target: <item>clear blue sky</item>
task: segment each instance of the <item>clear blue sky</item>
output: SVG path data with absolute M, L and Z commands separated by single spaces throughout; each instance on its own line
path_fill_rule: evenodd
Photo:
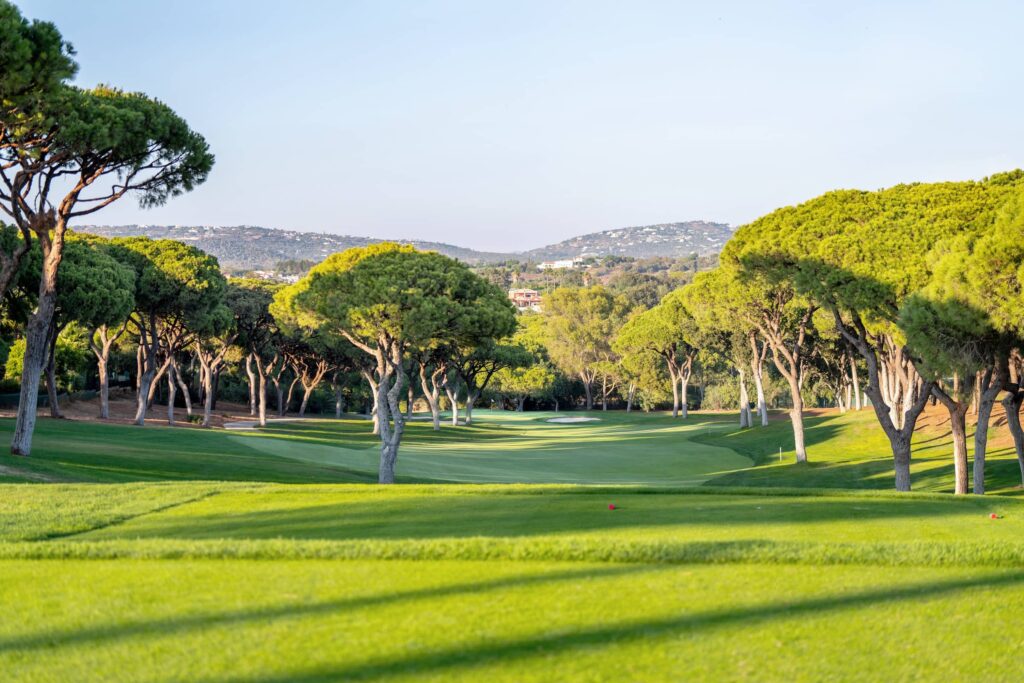
M 485 249 L 524 249 L 605 228 L 693 219 L 738 223 L 836 187 L 876 188 L 904 181 L 973 178 L 1024 165 L 1024 63 L 1020 49 L 1024 2 L 640 2 L 476 1 L 456 2 L 188 0 L 21 0 L 25 15 L 54 21 L 78 50 L 81 85 L 103 82 L 157 96 L 183 114 L 211 143 L 218 163 L 204 187 L 157 210 L 143 211 L 127 200 L 94 217 L 96 223 L 243 224 L 388 237 L 434 239 Z

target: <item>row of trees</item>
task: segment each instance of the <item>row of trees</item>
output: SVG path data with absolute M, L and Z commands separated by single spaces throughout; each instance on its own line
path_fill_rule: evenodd
M 1024 478 L 1024 438 L 1019 415 L 1024 399 L 1024 326 L 1021 321 L 1024 229 L 1024 172 L 1014 171 L 979 181 L 902 185 L 875 192 L 834 191 L 795 207 L 781 209 L 740 228 L 723 252 L 718 266 L 644 311 L 601 287 L 558 289 L 545 299 L 544 328 L 550 333 L 547 351 L 557 368 L 578 378 L 587 391 L 586 407 L 592 407 L 591 386 L 605 405 L 611 389 L 621 394 L 630 407 L 635 391 L 657 397 L 659 387 L 671 387 L 673 414 L 686 416 L 687 387 L 696 372 L 703 383 L 727 380 L 735 385 L 741 426 L 767 425 L 768 394 L 783 389 L 791 420 L 797 461 L 809 459 L 803 423 L 806 402 L 827 400 L 844 410 L 871 407 L 892 448 L 896 489 L 909 491 L 911 442 L 918 419 L 930 401 L 945 407 L 951 423 L 956 493 L 983 493 L 990 421 L 996 400 L 1002 400 Z M 969 467 L 966 417 L 972 405 L 977 417 L 973 448 L 973 478 Z

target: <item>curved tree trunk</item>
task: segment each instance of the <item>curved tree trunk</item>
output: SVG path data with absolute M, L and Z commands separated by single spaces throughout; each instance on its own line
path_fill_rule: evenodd
M 1024 429 L 1021 424 L 1020 413 L 1021 407 L 1024 402 L 1024 392 L 1015 387 L 1012 392 L 1002 400 L 1006 415 L 1008 428 L 1014 443 L 1014 447 L 1021 475 L 1021 486 L 1024 487 Z
M 193 406 L 190 391 L 188 386 L 185 382 L 176 361 L 173 361 L 173 374 L 176 382 L 182 393 L 186 409 L 186 414 L 190 419 L 193 415 Z
M 249 387 L 249 394 L 250 416 L 257 416 L 257 397 L 258 393 L 256 372 L 253 369 L 254 358 L 252 353 L 246 356 L 245 369 L 248 377 Z

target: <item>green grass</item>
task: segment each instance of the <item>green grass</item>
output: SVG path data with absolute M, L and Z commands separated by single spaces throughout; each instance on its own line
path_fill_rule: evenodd
M 773 420 L 767 427 L 743 430 L 726 429 L 695 433 L 691 438 L 697 443 L 728 448 L 751 459 L 758 466 L 740 469 L 714 477 L 709 483 L 714 485 L 768 487 L 802 487 L 848 489 L 891 489 L 893 485 L 893 465 L 889 444 L 872 411 L 867 409 L 842 415 L 835 413 L 804 418 L 809 462 L 801 465 L 795 462 L 791 425 L 788 419 Z M 912 453 L 911 477 L 913 490 L 953 492 L 952 442 L 946 429 L 926 429 L 915 435 Z M 991 493 L 1020 494 L 1020 471 L 1012 447 L 989 447 L 986 468 L 986 490 Z M 998 424 L 992 431 L 992 439 L 1004 437 L 1005 427 Z
M 585 424 L 554 424 L 546 421 L 555 414 L 478 411 L 478 422 L 470 427 L 446 427 L 437 433 L 424 421 L 410 422 L 401 450 L 398 471 L 401 482 L 429 482 L 617 483 L 626 484 L 697 485 L 723 472 L 752 465 L 749 459 L 727 448 L 688 441 L 692 433 L 722 426 L 702 420 L 683 422 L 659 415 L 644 416 L 594 413 L 602 420 Z M 0 455 L 0 464 L 73 481 L 234 480 L 284 482 L 376 482 L 379 443 L 366 420 L 327 420 L 276 424 L 261 432 L 233 432 L 159 427 L 146 428 L 40 419 L 31 459 Z M 7 438 L 13 421 L 0 419 L 0 442 Z
M 569 483 L 670 486 L 720 486 L 890 490 L 893 484 L 892 463 L 888 444 L 870 410 L 842 415 L 809 416 L 806 420 L 810 464 L 795 464 L 789 422 L 782 415 L 765 428 L 738 430 L 732 415 L 696 414 L 684 421 L 661 414 L 592 413 L 600 422 L 556 425 L 546 421 L 555 414 L 477 411 L 478 423 L 471 427 L 445 427 L 437 433 L 425 421 L 410 422 L 399 457 L 398 480 L 408 483 Z M 136 427 L 41 419 L 31 459 L 0 455 L 0 481 L 19 479 L 2 476 L 4 467 L 65 481 L 124 482 L 130 481 L 209 480 L 296 483 L 369 483 L 376 480 L 378 443 L 365 420 L 322 420 L 276 424 L 263 431 L 246 433 L 161 427 Z M 952 491 L 951 444 L 947 433 L 925 430 L 916 436 L 911 475 L 915 491 Z M 993 493 L 1020 494 L 1020 473 L 1011 447 L 990 448 L 986 487 Z M 13 422 L 0 419 L 0 442 L 7 438 Z
M 123 561 L 1 562 L 0 605 L 18 608 L 18 618 L 0 621 L 0 659 L 6 680 L 295 682 L 335 680 L 444 681 L 657 680 L 1018 680 L 1021 643 L 1017 633 L 1024 600 L 1024 572 L 1017 570 L 911 568 L 887 575 L 866 567 L 613 565 L 596 563 L 403 561 Z
M 796 466 L 787 447 L 788 422 L 740 433 L 729 416 L 703 415 L 684 422 L 659 415 L 596 414 L 602 422 L 553 426 L 543 414 L 481 413 L 478 426 L 434 433 L 427 424 L 412 424 L 398 465 L 405 486 L 366 486 L 376 470 L 376 447 L 364 421 L 288 423 L 254 434 L 42 421 L 33 458 L 0 458 L 0 465 L 27 474 L 95 483 L 0 484 L 0 647 L 3 681 L 194 681 L 463 680 L 467 681 L 630 680 L 1019 680 L 1024 578 L 1024 501 L 1014 496 L 949 497 L 948 446 L 941 434 L 922 434 L 915 453 L 915 494 L 893 494 L 888 451 L 866 414 L 809 418 L 810 466 Z M 1016 472 L 1012 454 L 997 452 L 992 482 L 1011 492 Z
M 153 483 L 0 486 L 0 500 L 18 502 L 0 507 L 0 609 L 18 618 L 0 620 L 0 667 L 7 680 L 319 681 L 324 680 L 678 680 L 681 670 L 689 680 L 1014 679 L 1021 645 L 1014 633 L 1024 601 L 1024 502 L 1015 499 L 862 493 L 680 491 L 649 488 L 545 486 L 374 486 Z M 71 527 L 53 510 L 98 507 L 97 500 L 109 500 L 106 510 Z

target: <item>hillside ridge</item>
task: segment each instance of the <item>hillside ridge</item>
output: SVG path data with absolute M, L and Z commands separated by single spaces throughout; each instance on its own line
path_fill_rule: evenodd
M 727 224 L 698 220 L 692 221 L 611 229 L 577 236 L 560 242 L 520 252 L 488 252 L 435 241 L 376 238 L 317 232 L 305 232 L 257 226 L 160 226 L 156 225 L 80 226 L 78 231 L 109 237 L 145 236 L 179 240 L 196 246 L 217 257 L 224 268 L 242 270 L 271 268 L 278 262 L 295 259 L 321 260 L 330 254 L 347 249 L 387 241 L 410 243 L 418 248 L 436 251 L 473 265 L 511 261 L 533 262 L 576 257 L 628 256 L 635 257 L 704 255 L 718 253 L 733 232 Z

